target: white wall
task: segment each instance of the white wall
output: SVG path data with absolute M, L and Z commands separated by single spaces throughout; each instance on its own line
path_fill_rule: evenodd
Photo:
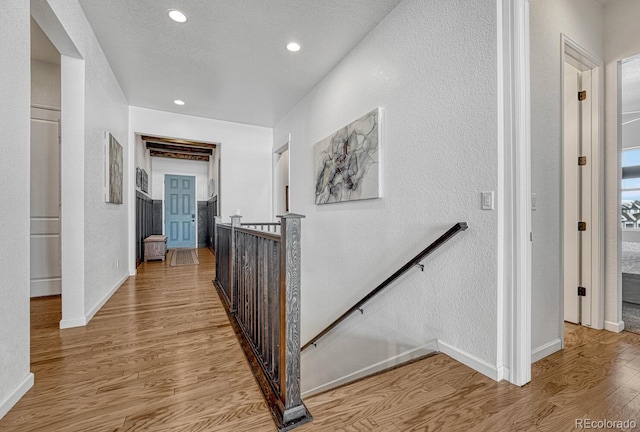
M 291 211 L 307 215 L 302 224 L 302 339 L 304 343 L 458 221 L 468 221 L 471 228 L 425 261 L 426 271 L 412 270 L 384 294 L 367 305 L 363 315 L 355 314 L 332 335 L 302 354 L 302 383 L 303 392 L 381 362 L 389 366 L 397 355 L 403 358 L 428 351 L 436 337 L 452 350 L 473 358 L 495 371 L 497 352 L 497 211 L 480 211 L 480 191 L 497 190 L 497 42 L 496 1 L 490 0 L 467 2 L 433 2 L 406 0 L 388 15 L 274 128 L 274 143 L 286 142 L 291 132 L 290 156 Z M 320 140 L 378 106 L 382 107 L 383 199 L 315 206 L 312 146 Z
M 7 59 L 0 69 L 0 86 L 2 97 L 0 101 L 0 146 L 3 156 L 0 160 L 0 171 L 3 177 L 3 187 L 0 196 L 5 205 L 0 208 L 0 220 L 6 221 L 0 225 L 0 241 L 3 246 L 0 250 L 0 338 L 0 419 L 33 384 L 33 376 L 30 372 L 29 263 L 29 181 L 30 161 L 29 154 L 30 132 L 30 41 L 29 27 L 30 9 L 29 0 L 8 0 L 2 4 L 6 9 L 0 16 L 0 50 Z
M 559 350 L 562 336 L 561 327 L 563 312 L 560 307 L 562 291 L 561 268 L 561 214 L 562 209 L 561 194 L 562 177 L 561 84 L 561 34 L 563 33 L 596 57 L 603 58 L 602 35 L 602 7 L 594 0 L 531 0 L 530 6 L 531 28 L 530 42 L 531 52 L 531 145 L 532 167 L 532 192 L 537 194 L 537 210 L 532 212 L 533 239 L 532 253 L 532 348 L 534 355 L 542 347 L 552 345 Z
M 182 160 L 157 157 L 151 157 L 152 164 L 150 182 L 152 185 L 152 199 L 157 200 L 164 200 L 164 178 L 166 174 L 187 175 L 196 177 L 196 201 L 206 201 L 208 198 L 208 163 L 203 161 Z
M 128 107 L 127 101 L 79 4 L 74 0 L 33 0 L 32 11 L 34 18 L 62 55 L 62 189 L 63 319 L 62 326 L 84 325 L 126 278 L 127 272 L 124 264 L 129 258 L 127 243 L 130 172 L 125 171 L 123 205 L 108 204 L 104 202 L 105 174 L 105 131 L 110 132 L 124 148 L 124 165 L 129 166 Z
M 36 60 L 31 60 L 31 104 L 60 109 L 61 103 L 61 68 L 59 64 L 48 63 Z
M 618 0 L 607 5 L 604 9 L 604 28 L 605 90 L 606 94 L 605 107 L 606 116 L 605 120 L 606 202 L 606 244 L 605 255 L 606 259 L 605 320 L 606 328 L 616 331 L 622 330 L 621 292 L 621 232 L 619 220 L 620 204 L 620 149 L 618 125 L 618 84 L 618 61 L 640 53 L 640 3 L 636 0 Z

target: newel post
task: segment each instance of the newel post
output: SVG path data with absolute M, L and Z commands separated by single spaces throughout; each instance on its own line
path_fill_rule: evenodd
M 283 425 L 304 423 L 310 420 L 311 416 L 302 401 L 300 387 L 300 298 L 301 266 L 301 219 L 306 216 L 289 213 L 284 215 L 279 215 L 281 222 L 281 241 L 279 267 L 279 319 L 280 345 L 279 350 L 280 380 L 280 399 L 278 404 L 281 411 Z
M 235 270 L 237 251 L 235 229 L 240 227 L 242 215 L 236 214 L 231 217 L 231 227 L 230 250 L 229 277 L 230 309 L 230 313 L 234 314 L 237 310 L 236 281 L 236 274 Z
M 212 238 L 212 242 L 211 246 L 216 254 L 217 257 L 218 249 L 218 242 L 217 227 L 221 220 L 219 216 L 215 216 L 213 217 Z

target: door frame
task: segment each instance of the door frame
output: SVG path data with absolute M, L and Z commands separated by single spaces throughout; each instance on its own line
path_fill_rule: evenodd
M 506 379 L 513 384 L 521 386 L 531 381 L 531 268 L 532 264 L 531 239 L 531 154 L 530 85 L 529 0 L 497 0 L 497 64 L 498 92 L 497 96 L 498 118 L 498 202 L 502 203 L 498 216 L 497 347 L 497 380 Z
M 598 330 L 604 328 L 604 274 L 603 270 L 604 256 L 603 250 L 604 242 L 603 236 L 604 232 L 604 171 L 603 125 L 602 121 L 604 111 L 602 93 L 604 87 L 603 72 L 603 62 L 598 57 L 593 55 L 566 35 L 561 33 L 561 63 L 560 67 L 561 91 L 561 106 L 564 114 L 565 92 L 565 62 L 568 57 L 579 64 L 583 70 L 591 70 L 591 96 L 592 100 L 591 119 L 591 148 L 586 151 L 589 158 L 587 164 L 589 169 L 587 178 L 590 188 L 590 210 L 585 218 L 588 222 L 587 231 L 582 233 L 583 238 L 587 236 L 587 241 L 591 246 L 590 260 L 587 264 L 590 268 L 591 293 L 590 300 L 591 324 L 587 326 Z M 561 157 L 561 200 L 562 204 L 561 213 L 561 255 L 564 263 L 566 253 L 564 220 L 567 201 L 565 194 L 565 188 L 566 176 L 564 151 L 565 147 L 564 139 L 565 125 L 563 113 L 561 117 L 562 152 Z M 560 321 L 561 347 L 564 348 L 564 307 L 565 275 L 563 264 L 560 271 L 560 308 L 563 317 Z
M 290 149 L 291 135 L 289 132 L 286 142 L 279 147 L 273 150 L 272 161 L 272 208 L 271 210 L 273 221 L 277 221 L 277 207 L 278 197 L 282 194 L 281 190 L 278 190 L 281 186 L 277 180 L 278 176 L 277 175 L 278 162 L 284 152 L 289 150 L 289 164 L 288 168 L 289 188 L 289 210 L 291 207 L 290 199 L 291 195 L 290 187 L 291 175 L 291 151 Z
M 194 210 L 196 215 L 195 219 L 194 230 L 194 244 L 193 248 L 198 248 L 198 209 L 197 205 L 198 201 L 197 188 L 197 176 L 192 174 L 166 173 L 165 172 L 162 184 L 162 224 L 163 234 L 167 236 L 165 214 L 166 216 L 166 189 L 165 185 L 167 176 L 174 176 L 193 177 L 194 181 Z

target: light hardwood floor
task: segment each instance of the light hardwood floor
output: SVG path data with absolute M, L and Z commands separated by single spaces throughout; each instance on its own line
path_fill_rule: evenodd
M 0 422 L 0 431 L 219 431 L 223 432 L 270 431 L 276 430 L 210 281 L 215 273 L 213 255 L 207 249 L 199 249 L 200 266 L 170 267 L 167 261 L 143 263 L 137 277 L 129 279 L 85 328 L 58 330 L 60 299 L 54 298 L 32 300 L 32 370 L 36 377 L 36 385 Z M 567 325 L 566 349 L 533 365 L 533 382 L 522 388 L 493 381 L 441 354 L 304 400 L 315 421 L 296 429 L 300 432 L 315 431 L 547 431 L 551 432 L 575 430 L 575 418 L 621 420 L 630 419 L 640 422 L 640 336 L 627 333 L 618 334 Z

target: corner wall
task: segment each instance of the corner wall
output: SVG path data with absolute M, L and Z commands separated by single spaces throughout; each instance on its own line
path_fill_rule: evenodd
M 105 132 L 110 132 L 123 147 L 124 167 L 128 166 L 129 143 L 128 138 L 128 103 L 94 34 L 77 0 L 32 0 L 32 11 L 34 18 L 62 56 L 62 232 L 63 327 L 85 325 L 128 276 L 125 264 L 129 258 L 127 239 L 128 227 L 128 199 L 131 176 L 124 170 L 123 205 L 105 203 Z
M 34 377 L 30 372 L 29 261 L 29 232 L 30 210 L 29 206 L 30 162 L 30 5 L 28 0 L 8 0 L 2 3 L 6 9 L 0 16 L 0 48 L 6 59 L 0 69 L 0 92 L 3 96 L 0 102 L 0 146 L 3 156 L 0 160 L 0 171 L 3 177 L 2 202 L 11 204 L 0 207 L 0 220 L 13 222 L 0 224 L 0 241 L 3 246 L 0 250 L 0 338 L 0 419 L 32 387 Z
M 467 221 L 471 227 L 425 261 L 425 272 L 415 268 L 364 307 L 364 314 L 356 313 L 323 340 L 303 353 L 301 386 L 304 392 L 319 390 L 325 384 L 382 364 L 386 366 L 430 351 L 436 338 L 444 343 L 449 353 L 458 353 L 467 360 L 475 359 L 494 375 L 497 361 L 497 211 L 480 210 L 480 191 L 497 191 L 498 164 L 497 137 L 497 13 L 495 0 L 478 0 L 470 2 L 433 2 L 406 0 L 390 13 L 274 128 L 274 143 L 286 142 L 290 133 L 291 212 L 307 215 L 302 224 L 302 340 L 303 344 L 458 221 Z M 313 155 L 314 144 L 377 106 L 382 108 L 382 144 L 383 198 L 315 206 Z
M 535 0 L 530 2 L 531 32 L 531 146 L 532 168 L 532 192 L 537 195 L 536 210 L 532 212 L 533 243 L 532 248 L 532 356 L 536 359 L 560 349 L 562 341 L 562 322 L 564 313 L 561 309 L 563 290 L 561 265 L 562 261 L 561 227 L 562 203 L 562 153 L 561 64 L 561 34 L 565 34 L 592 54 L 603 59 L 602 6 L 594 0 Z

